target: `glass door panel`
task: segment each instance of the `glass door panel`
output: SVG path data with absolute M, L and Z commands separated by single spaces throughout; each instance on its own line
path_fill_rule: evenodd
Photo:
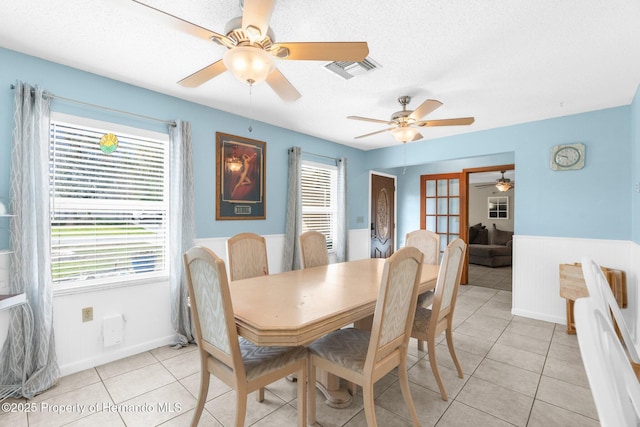
M 461 210 L 460 189 L 460 174 L 441 174 L 437 175 L 421 175 L 421 228 L 436 232 L 441 236 L 441 254 L 448 244 L 460 235 L 460 214 Z

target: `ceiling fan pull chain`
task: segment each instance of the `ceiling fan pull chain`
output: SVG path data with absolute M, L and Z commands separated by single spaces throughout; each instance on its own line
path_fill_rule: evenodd
M 249 111 L 249 123 L 248 130 L 250 134 L 253 131 L 252 126 L 253 107 L 252 106 L 252 89 L 253 85 L 251 82 L 249 85 Z

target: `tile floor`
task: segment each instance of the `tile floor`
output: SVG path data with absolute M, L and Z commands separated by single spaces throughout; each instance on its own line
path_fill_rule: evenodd
M 566 335 L 564 326 L 510 315 L 511 291 L 469 285 L 461 287 L 456 309 L 454 343 L 465 374 L 463 379 L 458 378 L 444 342 L 437 345 L 439 367 L 449 395 L 449 401 L 441 400 L 426 353 L 417 351 L 415 340 L 410 343 L 410 377 L 412 394 L 422 426 L 543 426 L 598 426 L 597 415 L 581 360 L 576 337 Z M 199 385 L 199 363 L 196 348 L 191 346 L 180 350 L 160 348 L 62 378 L 57 386 L 27 402 L 34 412 L 0 413 L 0 426 L 189 426 Z M 267 387 L 265 402 L 258 404 L 252 396 L 249 400 L 246 426 L 296 426 L 296 389 L 293 383 L 283 380 Z M 376 412 L 379 426 L 387 427 L 410 426 L 409 416 L 402 399 L 396 375 L 391 373 L 376 384 Z M 200 426 L 232 426 L 235 405 L 233 391 L 213 378 Z M 321 403 L 322 395 L 318 393 L 318 425 L 326 427 L 353 427 L 366 425 L 360 391 L 349 408 L 332 409 Z
M 468 283 L 473 285 L 507 291 L 512 291 L 512 266 L 498 267 L 494 268 L 480 265 L 470 264 L 468 266 Z

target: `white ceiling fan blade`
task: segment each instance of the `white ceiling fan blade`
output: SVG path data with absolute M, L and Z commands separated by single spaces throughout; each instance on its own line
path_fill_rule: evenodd
M 393 129 L 395 129 L 395 127 L 390 127 L 392 128 L 389 128 L 377 131 L 362 135 L 354 137 L 354 139 L 358 139 L 370 136 L 384 132 L 390 131 Z
M 296 89 L 276 67 L 269 75 L 266 80 L 267 84 L 285 101 L 295 101 L 301 97 L 301 95 Z
M 161 20 L 167 25 L 182 32 L 187 33 L 199 38 L 207 40 L 217 39 L 224 45 L 230 44 L 232 47 L 235 43 L 233 41 L 224 35 L 217 33 L 193 23 L 168 13 L 149 5 L 143 3 L 137 0 L 132 1 L 156 12 L 157 12 L 156 17 Z
M 472 117 L 465 118 L 459 118 L 447 119 L 435 120 L 423 121 L 416 123 L 419 126 L 425 126 L 429 127 L 438 126 L 445 126 L 466 125 L 470 125 L 476 120 Z
M 417 121 L 428 114 L 434 111 L 442 105 L 440 101 L 428 99 L 429 100 L 424 101 L 421 105 L 410 114 L 409 117 Z
M 385 124 L 390 124 L 393 123 L 385 120 L 384 120 L 369 118 L 358 116 L 347 116 L 347 119 L 350 119 L 364 121 L 376 123 Z
M 274 6 L 275 0 L 243 0 L 242 28 L 246 31 L 251 32 L 250 26 L 256 28 L 261 32 L 258 38 L 264 37 L 267 33 L 271 16 Z
M 308 60 L 331 61 L 345 61 L 360 62 L 364 60 L 369 52 L 367 42 L 286 42 L 274 44 L 270 50 L 282 59 L 291 60 Z
M 226 71 L 227 69 L 222 60 L 219 60 L 184 78 L 177 83 L 181 85 L 187 87 L 197 87 L 220 74 Z

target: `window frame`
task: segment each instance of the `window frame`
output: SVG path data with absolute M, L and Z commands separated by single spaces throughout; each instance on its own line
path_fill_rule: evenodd
M 164 145 L 163 153 L 164 163 L 162 182 L 162 209 L 165 219 L 163 244 L 164 248 L 164 258 L 163 267 L 160 271 L 145 272 L 140 274 L 132 273 L 100 278 L 74 280 L 58 282 L 53 281 L 53 268 L 51 274 L 54 295 L 60 295 L 94 291 L 154 282 L 156 283 L 168 280 L 170 272 L 169 257 L 171 250 L 170 234 L 169 230 L 170 216 L 170 187 L 169 183 L 170 169 L 169 134 L 147 129 L 57 112 L 51 112 L 49 131 L 51 135 L 54 123 L 64 124 L 81 129 L 97 130 L 101 132 L 123 135 L 130 135 L 136 138 L 150 139 L 160 142 Z M 51 186 L 49 211 L 50 217 L 50 243 L 49 254 L 51 262 L 53 261 L 53 227 L 52 227 L 54 208 L 53 204 L 55 199 L 53 194 L 54 190 Z M 54 140 L 50 137 L 48 150 L 52 151 Z M 129 207 L 129 211 L 136 211 L 135 207 Z M 98 199 L 103 203 L 109 199 Z M 52 181 L 52 171 L 48 172 Z M 54 160 L 50 158 L 50 164 Z M 125 208 L 122 212 L 128 212 Z
M 338 211 L 337 200 L 337 180 L 338 170 L 337 166 L 323 163 L 306 160 L 302 160 L 301 165 L 301 182 L 303 173 L 305 167 L 325 170 L 330 172 L 330 208 L 308 207 L 305 210 L 302 182 L 301 183 L 301 214 L 303 218 L 306 213 L 331 213 L 330 227 L 330 236 L 325 236 L 327 239 L 327 249 L 329 254 L 336 254 L 335 244 L 337 236 L 337 215 Z M 322 232 L 323 231 L 315 228 L 308 228 L 303 225 L 301 231 L 302 233 L 306 231 L 313 230 Z

